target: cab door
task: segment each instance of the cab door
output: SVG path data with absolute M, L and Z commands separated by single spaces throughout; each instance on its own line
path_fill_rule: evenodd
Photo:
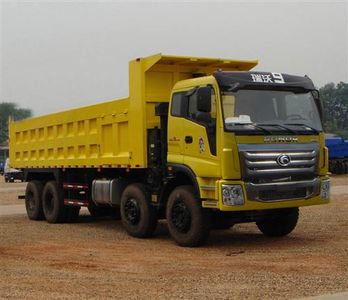
M 171 107 L 171 113 L 168 126 L 168 162 L 180 162 L 193 170 L 197 177 L 219 177 L 220 171 L 217 155 L 217 109 L 215 92 L 212 86 L 198 86 L 187 91 L 175 93 L 173 95 Z
M 183 129 L 184 164 L 190 167 L 198 177 L 219 177 L 220 171 L 217 155 L 217 109 L 215 92 L 212 86 L 199 86 L 194 89 L 188 97 L 188 111 L 187 118 L 184 119 L 182 123 Z

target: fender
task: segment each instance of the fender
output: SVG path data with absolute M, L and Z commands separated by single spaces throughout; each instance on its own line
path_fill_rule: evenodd
M 193 172 L 191 168 L 186 165 L 183 164 L 169 163 L 167 164 L 169 176 L 170 177 L 175 177 L 175 174 L 180 173 L 182 173 L 188 176 L 193 184 L 194 187 L 198 197 L 200 198 L 200 191 L 198 183 L 196 177 L 195 173 Z M 171 167 L 171 170 L 168 169 L 170 169 Z
M 62 182 L 62 177 L 61 173 L 62 173 L 61 169 L 55 168 L 25 168 L 24 170 L 23 168 L 24 177 L 24 181 L 29 181 L 33 179 L 46 179 L 49 177 L 46 175 L 49 175 L 55 180 L 60 183 Z

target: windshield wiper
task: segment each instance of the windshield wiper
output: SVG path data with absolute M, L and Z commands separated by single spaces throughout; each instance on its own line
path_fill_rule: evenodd
M 317 129 L 306 124 L 300 123 L 284 123 L 284 125 L 297 126 L 307 127 L 308 128 L 312 130 L 313 132 L 318 133 L 319 133 L 319 129 L 318 131 Z
M 297 134 L 296 131 L 292 130 L 292 129 L 285 126 L 279 124 L 267 123 L 261 123 L 257 125 L 270 126 L 276 126 L 284 129 L 289 132 L 293 134 Z
M 266 129 L 263 127 L 259 125 L 254 124 L 250 124 L 253 126 L 258 129 L 261 129 L 264 133 L 268 134 L 272 134 L 272 132 L 271 131 Z

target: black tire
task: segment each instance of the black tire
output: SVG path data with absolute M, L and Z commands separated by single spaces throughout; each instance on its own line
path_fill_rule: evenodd
M 71 223 L 76 222 L 77 218 L 78 218 L 81 207 L 79 206 L 66 206 L 65 219 L 66 222 Z
M 332 164 L 329 162 L 329 164 L 328 171 L 332 173 L 334 173 L 334 169 Z
M 42 199 L 43 185 L 40 181 L 34 180 L 27 183 L 25 194 L 25 203 L 27 215 L 30 220 L 43 220 L 44 216 L 42 204 Z
M 188 247 L 202 246 L 209 236 L 210 226 L 210 218 L 208 212 L 201 207 L 200 203 L 195 196 L 193 186 L 180 186 L 173 190 L 168 199 L 166 210 L 166 216 L 168 224 L 168 228 L 171 235 L 178 245 Z
M 157 218 L 157 213 L 155 207 L 151 206 L 149 199 L 149 197 L 146 192 L 143 184 L 135 183 L 127 186 L 122 194 L 121 201 L 121 205 L 120 209 L 122 222 L 125 227 L 127 232 L 132 236 L 136 237 L 141 238 L 152 236 L 156 228 L 158 219 Z
M 345 167 L 345 174 L 348 174 L 348 162 L 347 161 L 344 163 Z
M 46 219 L 49 223 L 61 223 L 65 221 L 66 217 L 67 208 L 64 204 L 63 194 L 63 190 L 56 181 L 47 182 L 44 188 L 43 193 L 42 201 L 44 214 Z
M 288 234 L 293 231 L 297 224 L 299 216 L 299 208 L 292 208 L 290 209 L 282 209 L 277 213 L 271 216 L 269 216 L 264 220 L 256 222 L 256 224 L 259 229 L 264 235 L 272 237 L 279 237 L 284 236 Z
M 345 164 L 342 160 L 341 165 L 341 174 L 345 174 Z
M 333 163 L 335 164 L 332 164 L 332 172 L 333 174 L 337 174 L 338 172 L 338 167 L 337 163 Z

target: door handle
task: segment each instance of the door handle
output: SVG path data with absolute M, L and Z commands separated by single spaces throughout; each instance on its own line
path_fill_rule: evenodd
M 192 136 L 185 136 L 185 142 L 186 144 L 190 144 L 194 141 L 193 140 Z

